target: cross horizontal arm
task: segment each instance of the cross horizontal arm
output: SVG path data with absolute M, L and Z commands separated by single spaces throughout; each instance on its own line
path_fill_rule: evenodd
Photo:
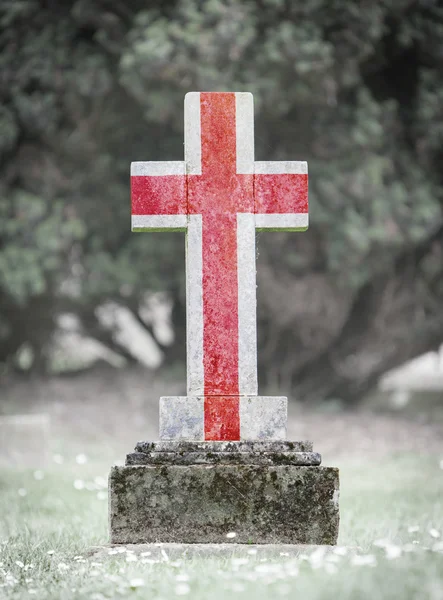
M 308 184 L 307 163 L 303 161 L 270 161 L 268 162 L 255 162 L 254 173 L 255 217 L 257 229 L 301 231 L 308 229 Z
M 131 190 L 132 212 L 132 231 L 155 231 L 186 230 L 187 224 L 187 205 L 185 167 L 184 161 L 163 161 L 159 162 L 131 162 Z

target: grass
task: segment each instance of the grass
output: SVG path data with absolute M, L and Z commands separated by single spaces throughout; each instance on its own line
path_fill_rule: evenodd
M 130 450 L 138 439 L 156 439 L 159 395 L 180 393 L 180 386 L 169 377 L 166 382 L 151 380 L 145 371 L 113 371 L 76 377 L 14 383 L 1 389 L 0 412 L 6 414 L 47 413 L 51 420 L 50 455 L 58 455 L 44 471 L 0 468 L 0 599 L 79 600 L 127 599 L 169 600 L 181 597 L 200 600 L 301 598 L 305 600 L 341 599 L 443 600 L 443 421 L 441 407 L 427 413 L 422 402 L 408 408 L 408 416 L 375 414 L 369 409 L 345 413 L 316 411 L 290 404 L 289 439 L 312 439 L 324 458 L 324 464 L 338 466 L 341 474 L 341 508 L 340 545 L 358 549 L 343 554 L 343 550 L 325 554 L 318 550 L 296 558 L 278 553 L 271 558 L 260 547 L 256 554 L 232 547 L 232 557 L 176 558 L 160 551 L 149 556 L 136 556 L 129 552 L 110 554 L 107 548 L 91 556 L 91 547 L 107 545 L 107 501 L 106 480 L 111 464 Z M 17 444 L 25 444 L 24 434 L 17 438 Z
M 353 460 L 341 460 L 341 522 L 340 545 L 361 547 L 357 552 L 323 554 L 319 551 L 296 558 L 278 555 L 267 559 L 259 548 L 257 554 L 233 551 L 231 558 L 186 558 L 175 561 L 163 553 L 159 560 L 124 553 L 108 555 L 108 549 L 96 556 L 90 556 L 90 547 L 107 544 L 107 527 L 106 472 L 110 466 L 98 461 L 77 465 L 73 459 L 44 471 L 2 469 L 0 476 L 0 598 L 79 599 L 101 600 L 105 598 L 145 598 L 161 600 L 186 596 L 194 600 L 234 598 L 269 599 L 298 596 L 305 599 L 336 598 L 344 599 L 389 598 L 437 600 L 443 598 L 443 474 L 438 457 L 401 454 L 367 464 Z

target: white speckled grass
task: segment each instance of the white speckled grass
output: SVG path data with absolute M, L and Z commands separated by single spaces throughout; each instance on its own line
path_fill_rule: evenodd
M 342 487 L 341 502 L 342 518 L 340 546 L 361 546 L 358 553 L 339 548 L 329 554 L 320 549 L 295 559 L 283 552 L 270 559 L 259 549 L 233 551 L 230 558 L 197 558 L 176 560 L 163 551 L 158 557 L 124 550 L 106 550 L 98 556 L 89 556 L 88 549 L 107 542 L 107 504 L 104 495 L 104 478 L 109 467 L 91 460 L 76 462 L 75 456 L 44 471 L 0 471 L 0 598 L 79 599 L 102 600 L 106 598 L 149 598 L 155 600 L 168 600 L 178 597 L 188 597 L 194 600 L 236 598 L 266 599 L 299 597 L 307 599 L 367 599 L 441 599 L 443 587 L 443 512 L 442 507 L 443 471 L 438 464 L 442 457 L 419 457 L 402 455 L 374 464 L 341 463 Z

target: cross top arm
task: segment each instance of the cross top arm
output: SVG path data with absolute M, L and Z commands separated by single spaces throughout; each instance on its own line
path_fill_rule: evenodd
M 227 212 L 246 212 L 255 214 L 254 224 L 256 229 L 302 231 L 308 229 L 308 172 L 307 163 L 303 161 L 254 161 L 253 102 L 252 95 L 248 93 L 207 93 L 191 92 L 185 96 L 185 161 L 132 162 L 131 170 L 132 231 L 186 230 L 190 215 L 197 212 L 203 214 L 214 187 L 217 187 L 217 211 L 220 215 Z M 231 198 L 241 185 L 243 195 L 250 199 L 246 202 L 224 204 L 223 193 Z M 196 204 L 191 196 L 194 183 L 202 198 Z

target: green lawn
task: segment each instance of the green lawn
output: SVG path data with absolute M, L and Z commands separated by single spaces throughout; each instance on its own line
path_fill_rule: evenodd
M 324 555 L 319 551 L 297 558 L 277 555 L 273 558 L 263 558 L 263 551 L 236 553 L 234 545 L 232 557 L 170 559 L 165 552 L 159 561 L 129 553 L 90 555 L 90 547 L 107 543 L 107 519 L 106 478 L 110 465 L 92 461 L 80 465 L 72 458 L 43 472 L 4 470 L 0 471 L 0 598 L 74 599 L 135 598 L 162 600 L 184 596 L 194 599 L 257 598 L 347 599 L 383 598 L 439 600 L 443 598 L 443 471 L 440 465 L 441 456 L 417 456 L 413 454 L 391 454 L 376 462 L 341 459 L 337 461 L 341 471 L 341 520 L 340 545 L 361 548 L 344 555 L 342 550 Z

